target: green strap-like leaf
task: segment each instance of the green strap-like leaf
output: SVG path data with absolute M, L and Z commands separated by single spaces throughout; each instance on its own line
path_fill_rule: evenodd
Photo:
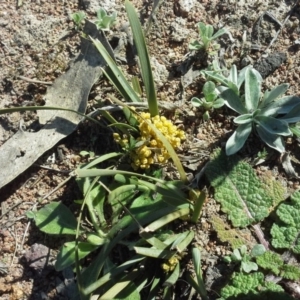
M 141 25 L 138 18 L 137 14 L 134 8 L 130 2 L 126 0 L 125 5 L 126 10 L 129 20 L 133 35 L 133 37 L 138 54 L 142 76 L 146 91 L 149 109 L 151 116 L 153 117 L 159 114 L 156 95 L 156 90 L 154 82 L 150 60 Z
M 135 92 L 127 80 L 122 72 L 117 66 L 115 62 L 104 47 L 99 40 L 90 37 L 96 47 L 108 65 L 109 69 L 112 73 L 106 72 L 104 71 L 106 75 L 114 86 L 115 86 L 125 99 L 127 99 L 130 101 L 137 102 L 141 102 L 141 100 Z M 112 76 L 108 75 L 112 74 Z

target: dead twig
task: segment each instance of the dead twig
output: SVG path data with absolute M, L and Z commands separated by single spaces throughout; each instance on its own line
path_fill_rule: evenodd
M 17 76 L 17 78 L 18 78 L 25 81 L 32 83 L 35 83 L 47 85 L 52 85 L 52 82 L 42 81 L 37 80 L 28 78 L 23 76 Z

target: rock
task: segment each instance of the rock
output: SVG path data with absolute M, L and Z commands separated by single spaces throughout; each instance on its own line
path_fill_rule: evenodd
M 194 0 L 177 0 L 175 3 L 175 14 L 178 16 L 187 17 L 191 10 L 194 6 L 196 1 Z
M 50 270 L 54 268 L 53 263 L 53 259 L 50 255 L 50 248 L 47 247 L 41 244 L 36 243 L 31 246 L 31 247 L 25 254 L 24 256 L 29 266 L 34 269 L 34 270 L 40 274 L 41 274 L 43 270 L 47 269 Z
M 177 42 L 182 42 L 185 40 L 189 33 L 189 31 L 186 27 L 186 19 L 180 18 L 182 17 L 177 17 L 174 22 L 171 23 L 172 32 L 170 37 L 172 41 Z
M 259 71 L 262 77 L 265 78 L 271 74 L 282 64 L 287 60 L 287 56 L 285 53 L 281 53 L 280 52 L 272 54 L 271 54 L 266 58 L 259 61 L 255 63 L 253 67 L 258 71 Z
M 154 80 L 157 88 L 159 88 L 164 85 L 164 84 L 167 80 L 169 75 L 169 73 L 165 66 L 165 65 L 159 63 L 155 57 L 151 57 L 151 63 Z
M 111 11 L 115 10 L 116 2 L 115 0 L 83 0 L 83 2 L 87 12 L 94 14 L 96 14 L 100 7 L 104 9 L 108 12 L 113 12 Z

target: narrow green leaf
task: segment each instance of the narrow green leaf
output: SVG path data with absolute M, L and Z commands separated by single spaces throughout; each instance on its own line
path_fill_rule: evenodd
M 66 111 L 74 113 L 79 115 L 86 119 L 99 125 L 102 127 L 104 126 L 101 123 L 95 119 L 88 116 L 75 110 L 60 107 L 42 106 L 22 106 L 24 107 L 20 107 L 4 108 L 0 109 L 0 115 L 3 114 L 16 112 L 27 111 L 47 110 L 55 110 Z
M 124 128 L 130 130 L 135 133 L 139 133 L 139 129 L 138 131 L 135 127 L 132 127 L 132 126 L 125 123 L 113 123 L 107 126 L 110 127 L 115 127 L 121 129 L 119 128 Z
M 155 276 L 152 282 L 150 290 L 148 295 L 147 300 L 151 300 L 155 299 L 155 297 L 160 288 L 159 282 L 160 284 L 161 279 L 159 275 L 160 274 L 155 274 Z
M 207 195 L 205 191 L 204 190 L 199 193 L 198 194 L 195 190 L 191 190 L 192 195 L 196 196 L 192 199 L 194 202 L 194 206 L 193 213 L 191 218 L 191 222 L 196 223 L 200 217 L 203 205 L 204 205 Z
M 145 89 L 146 91 L 149 109 L 151 116 L 153 117 L 159 114 L 158 106 L 157 102 L 156 93 L 156 88 L 154 82 L 150 60 L 147 48 L 144 37 L 143 31 L 136 12 L 132 4 L 127 0 L 125 0 L 125 6 L 128 17 L 132 31 L 135 44 L 138 54 L 143 81 L 145 85 Z
M 171 274 L 170 274 L 166 280 L 163 285 L 166 286 L 173 286 L 177 281 L 179 277 L 180 273 L 180 265 L 178 262 L 175 268 Z
M 194 232 L 192 231 L 188 231 L 183 234 L 175 241 L 174 242 L 170 250 L 175 249 L 177 250 L 177 252 L 182 253 L 188 246 L 192 241 L 194 237 Z
M 212 38 L 214 30 L 212 25 L 206 24 L 208 25 L 203 25 L 205 26 L 205 30 L 202 31 L 202 36 L 200 36 L 204 39 L 203 40 L 207 39 L 208 40 L 212 40 Z
M 237 85 L 238 91 L 245 80 L 245 75 L 248 69 L 252 67 L 251 66 L 247 66 L 245 67 L 239 72 L 237 80 Z
M 100 297 L 98 298 L 96 299 L 103 300 L 113 299 L 118 300 L 125 299 L 122 297 L 120 298 L 116 297 L 117 295 L 122 293 L 128 286 L 128 285 L 132 284 L 133 280 L 140 274 L 140 271 L 138 270 L 133 270 L 122 278 L 121 280 L 114 285 Z M 130 299 L 134 300 L 139 299 L 141 298 L 135 298 L 138 295 L 134 294 L 133 293 L 134 298 L 128 298 L 126 296 L 126 299 Z
M 123 153 L 114 152 L 110 152 L 112 153 L 105 154 L 100 157 L 93 159 L 92 161 L 85 165 L 78 167 L 81 169 L 89 169 L 96 166 L 97 165 L 101 163 L 110 159 L 115 158 L 119 156 L 123 155 Z
M 176 253 L 176 251 L 171 251 L 163 249 L 163 250 L 156 249 L 152 248 L 140 247 L 134 247 L 134 251 L 135 250 L 137 254 L 149 257 L 164 259 L 168 259 L 175 255 Z
M 196 289 L 201 296 L 204 300 L 208 299 L 206 289 L 203 281 L 201 265 L 201 253 L 199 249 L 197 248 L 193 248 L 192 251 L 192 257 L 194 268 L 196 274 L 197 282 L 197 287 Z
M 132 79 L 132 84 L 133 88 L 138 95 L 141 96 L 142 96 L 142 90 L 139 82 L 139 78 L 137 76 L 133 76 Z
M 171 222 L 177 219 L 187 215 L 190 213 L 190 209 L 187 204 L 186 206 L 180 209 L 181 210 L 176 210 L 158 219 L 146 227 L 145 231 L 146 230 L 150 232 L 154 232 L 158 229 Z
M 64 234 L 76 235 L 77 221 L 73 214 L 65 205 L 60 202 L 52 202 L 46 205 L 35 213 L 35 217 L 34 219 L 37 226 L 40 230 L 46 233 L 51 234 L 55 234 L 59 235 Z
M 90 281 L 88 286 L 84 291 L 87 296 L 97 289 L 102 286 L 113 278 L 120 274 L 124 273 L 124 271 L 137 264 L 146 258 L 138 256 L 134 256 L 129 260 L 122 264 L 117 267 L 113 268 L 112 270 L 101 277 L 97 280 L 91 282 Z
M 141 102 L 141 100 L 135 92 L 125 77 L 123 73 L 117 66 L 115 62 L 100 41 L 91 37 L 90 38 L 106 62 L 113 75 L 113 77 L 108 76 L 111 73 L 105 72 L 108 77 L 113 85 L 117 88 L 124 98 L 130 100 L 128 101 L 137 102 Z M 122 87 L 122 89 L 118 89 L 118 85 Z

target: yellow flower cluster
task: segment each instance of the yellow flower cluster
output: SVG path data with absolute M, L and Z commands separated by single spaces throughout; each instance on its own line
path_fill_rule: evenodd
M 148 124 L 148 122 L 154 125 L 166 138 L 175 149 L 181 146 L 181 141 L 185 139 L 185 135 L 184 131 L 180 130 L 169 120 L 168 120 L 163 116 L 156 116 L 152 118 L 149 113 L 143 113 L 138 118 L 141 136 L 137 139 L 137 143 L 141 145 L 133 149 L 130 155 L 132 160 L 132 167 L 136 170 L 139 168 L 144 169 L 148 169 L 152 164 L 157 163 L 166 163 L 170 156 L 167 150 L 164 146 L 162 142 L 158 139 L 155 133 Z M 126 137 L 122 139 L 118 134 L 115 134 L 114 137 L 117 142 L 123 147 L 129 142 Z
M 176 255 L 174 256 L 169 259 L 164 263 L 161 265 L 161 269 L 162 268 L 164 272 L 170 272 L 174 270 L 176 266 L 179 262 L 179 260 L 177 256 Z

